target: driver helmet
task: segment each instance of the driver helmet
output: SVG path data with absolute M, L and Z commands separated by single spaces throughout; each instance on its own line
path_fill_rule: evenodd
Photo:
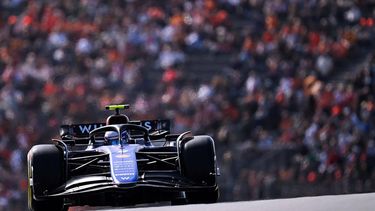
M 104 136 L 105 142 L 108 145 L 117 145 L 119 143 L 118 140 L 118 133 L 115 131 L 107 131 Z

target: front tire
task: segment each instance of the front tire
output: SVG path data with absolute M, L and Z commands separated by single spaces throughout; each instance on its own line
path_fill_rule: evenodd
M 64 203 L 62 198 L 56 199 L 38 199 L 39 197 L 44 195 L 47 191 L 53 190 L 59 186 L 64 183 L 64 165 L 63 154 L 57 146 L 51 144 L 45 145 L 36 145 L 29 151 L 28 156 L 28 200 L 28 204 L 29 210 L 35 211 L 50 210 L 54 210 L 58 211 L 67 210 L 67 207 L 64 207 Z
M 181 170 L 182 174 L 195 183 L 202 186 L 202 190 L 189 192 L 186 192 L 186 196 L 189 203 L 213 203 L 217 202 L 219 196 L 219 192 L 216 180 L 216 158 L 215 147 L 213 139 L 209 136 L 195 136 L 190 140 L 182 140 L 181 145 L 180 153 L 181 165 Z

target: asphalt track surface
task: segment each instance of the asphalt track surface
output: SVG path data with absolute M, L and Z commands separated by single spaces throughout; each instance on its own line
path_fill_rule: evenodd
M 178 206 L 162 205 L 156 205 L 156 207 L 142 207 L 120 208 L 89 208 L 84 210 L 118 211 L 124 210 L 129 211 L 285 211 L 358 211 L 375 211 L 375 193 L 368 193 L 366 194 L 358 194 L 338 195 L 307 197 L 284 199 L 266 200 L 239 202 L 231 202 L 211 204 L 182 205 Z

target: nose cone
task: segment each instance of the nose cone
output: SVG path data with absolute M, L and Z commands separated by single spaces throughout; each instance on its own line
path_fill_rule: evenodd
M 125 145 L 121 147 L 115 146 L 104 146 L 99 150 L 109 153 L 110 162 L 111 174 L 113 181 L 117 184 L 122 184 L 135 183 L 138 179 L 138 171 L 136 157 L 137 145 Z

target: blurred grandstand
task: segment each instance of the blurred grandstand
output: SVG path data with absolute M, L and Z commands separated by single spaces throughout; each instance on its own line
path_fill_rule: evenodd
M 193 1 L 173 0 L 111 0 L 1 0 L 0 8 L 0 210 L 26 210 L 26 154 L 33 144 L 46 143 L 58 134 L 58 126 L 63 123 L 103 121 L 106 115 L 103 111 L 104 106 L 111 103 L 130 103 L 132 107 L 130 117 L 134 119 L 171 118 L 176 132 L 192 129 L 196 134 L 207 133 L 216 139 L 221 171 L 221 200 L 226 201 L 375 191 L 375 45 L 375 0 L 308 0 L 197 0 Z

